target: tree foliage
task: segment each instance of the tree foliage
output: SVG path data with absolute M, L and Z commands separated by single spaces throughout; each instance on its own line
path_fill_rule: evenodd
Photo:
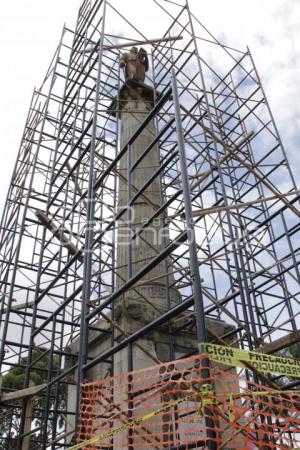
M 2 407 L 0 413 L 0 448 L 8 448 L 11 450 L 17 449 L 17 437 L 19 433 L 20 419 L 20 413 L 22 405 L 22 401 L 16 401 L 11 405 Z M 25 370 L 28 363 L 28 356 L 20 359 L 19 365 L 11 368 L 2 378 L 2 391 L 14 391 L 24 389 Z M 47 354 L 41 356 L 41 350 L 34 350 L 32 356 L 33 361 L 40 358 L 34 365 L 34 367 L 30 372 L 30 380 L 35 385 L 40 385 L 48 382 L 48 373 L 49 359 Z M 34 401 L 33 414 L 33 420 L 36 425 L 41 425 L 43 421 L 43 410 L 45 406 L 45 399 L 39 397 Z M 59 358 L 54 354 L 53 363 L 53 371 L 52 376 L 56 376 L 59 370 Z M 39 435 L 36 434 L 31 440 L 31 450 L 40 448 L 38 442 Z M 61 391 L 61 402 L 64 402 L 64 393 Z M 9 437 L 9 447 L 7 447 L 7 437 Z

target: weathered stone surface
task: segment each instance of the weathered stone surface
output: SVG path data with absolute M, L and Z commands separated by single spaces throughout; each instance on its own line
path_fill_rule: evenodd
M 125 327 L 129 331 L 133 331 L 143 325 L 150 322 L 170 308 L 176 305 L 181 299 L 179 292 L 175 289 L 171 289 L 168 294 L 167 285 L 175 280 L 170 275 L 155 281 L 150 281 L 166 273 L 166 262 L 163 261 L 142 278 L 139 284 L 144 284 L 128 291 L 115 303 L 115 316 Z M 139 160 L 145 149 L 150 148 L 146 155 L 136 166 L 131 174 L 131 198 L 136 194 L 160 167 L 158 144 L 151 145 L 156 136 L 155 121 L 151 120 L 143 131 L 129 147 L 126 153 L 120 160 L 119 171 L 122 176 L 119 182 L 118 208 L 122 208 L 129 203 L 128 191 L 129 163 L 134 164 Z M 124 214 L 119 224 L 117 242 L 117 287 L 121 287 L 128 278 L 128 248 L 129 237 L 161 207 L 161 189 L 160 176 L 158 175 L 148 186 L 142 195 L 131 206 L 131 223 L 129 213 Z M 125 85 L 121 89 L 117 101 L 112 104 L 120 109 L 121 125 L 121 149 L 125 146 L 133 134 L 147 116 L 153 105 L 153 90 L 142 83 L 133 82 Z M 162 240 L 164 218 L 161 214 L 147 229 L 143 231 L 140 237 L 132 241 L 131 253 L 132 267 L 132 275 L 136 274 L 158 254 L 162 251 L 166 244 L 167 232 Z M 128 323 L 132 320 L 136 323 Z

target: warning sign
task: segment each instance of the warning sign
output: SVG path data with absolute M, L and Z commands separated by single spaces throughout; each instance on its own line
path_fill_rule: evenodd
M 206 353 L 213 361 L 228 365 L 231 365 L 237 367 L 245 367 L 244 361 L 248 363 L 260 372 L 276 374 L 287 376 L 298 377 L 300 378 L 300 361 L 295 359 L 269 355 L 251 351 L 242 350 L 237 348 L 207 343 L 199 344 L 199 349 L 201 353 Z

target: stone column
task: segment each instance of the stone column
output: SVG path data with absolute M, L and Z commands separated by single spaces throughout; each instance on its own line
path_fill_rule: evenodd
M 120 160 L 118 168 L 119 175 L 118 198 L 118 209 L 129 207 L 118 224 L 117 235 L 117 289 L 142 269 L 163 250 L 168 240 L 168 231 L 163 226 L 163 215 L 158 216 L 154 222 L 144 230 L 138 238 L 130 242 L 130 238 L 161 206 L 161 189 L 160 174 L 151 181 L 143 193 L 129 206 L 130 201 L 160 167 L 160 156 L 158 144 L 151 145 L 156 136 L 156 130 L 153 118 L 128 148 L 125 154 Z M 174 277 L 169 276 L 161 277 L 166 271 L 166 261 L 162 261 L 142 278 L 137 285 L 127 291 L 114 305 L 115 319 L 119 325 L 127 334 L 131 334 L 161 315 L 180 301 L 181 297 L 178 291 L 173 288 L 168 291 L 168 283 L 174 282 Z M 152 88 L 134 80 L 127 80 L 120 90 L 117 99 L 111 104 L 110 113 L 117 116 L 121 123 L 121 137 L 120 148 L 123 149 L 152 109 L 154 93 Z M 162 352 L 161 342 L 168 340 L 168 327 L 161 328 L 139 340 L 137 345 L 132 345 L 132 353 L 133 371 L 151 366 L 159 359 L 165 361 L 170 359 L 170 351 L 169 347 Z M 124 349 L 114 356 L 114 376 L 123 373 L 130 369 L 128 365 L 128 349 Z M 129 431 L 124 431 L 119 436 L 119 443 L 128 441 L 128 449 L 139 447 L 139 436 L 130 439 Z M 161 436 L 162 442 L 157 447 L 164 448 L 162 433 L 163 429 L 163 422 L 156 425 L 145 424 L 145 427 Z M 125 414 L 130 403 L 124 402 L 124 393 L 118 391 L 118 384 L 115 388 L 115 402 L 123 405 Z M 149 397 L 143 406 L 147 412 L 158 408 L 157 399 Z M 138 160 L 148 147 L 152 147 L 139 162 Z M 115 335 L 116 340 L 122 340 L 124 336 Z M 153 385 L 154 380 L 149 380 L 149 387 Z M 135 389 L 134 380 L 131 385 L 131 389 Z M 130 174 L 129 168 L 135 166 Z M 161 235 L 165 231 L 165 238 Z M 115 426 L 122 424 L 117 422 Z
M 122 217 L 118 224 L 117 239 L 117 288 L 121 287 L 129 278 L 138 272 L 163 250 L 166 242 L 163 240 L 162 233 L 168 240 L 167 229 L 163 227 L 163 216 L 161 215 L 135 240 L 129 246 L 130 236 L 161 207 L 161 187 L 160 176 L 157 176 Z M 162 314 L 179 302 L 181 298 L 179 292 L 175 289 L 170 289 L 168 301 L 167 283 L 174 281 L 173 277 L 156 278 L 166 273 L 166 263 L 162 261 L 138 282 L 138 286 L 127 291 L 115 304 L 115 318 L 120 326 L 128 333 L 132 333 Z M 129 147 L 125 154 L 120 160 L 118 169 L 119 173 L 118 206 L 119 210 L 128 206 L 128 199 L 133 197 L 153 175 L 159 169 L 160 159 L 158 145 L 154 144 L 147 154 L 134 168 L 130 175 L 128 169 L 134 165 L 156 137 L 155 124 L 153 118 Z M 129 80 L 121 88 L 117 98 L 112 103 L 109 110 L 110 114 L 117 116 L 121 122 L 121 149 L 124 147 L 153 107 L 153 88 L 134 80 Z M 134 370 L 153 364 L 153 359 L 148 357 L 135 347 L 133 350 Z M 124 351 L 115 356 L 115 370 L 116 374 L 127 370 L 127 358 Z M 152 340 L 144 339 L 140 342 L 150 353 L 156 356 L 155 344 Z M 131 259 L 131 271 L 128 265 Z

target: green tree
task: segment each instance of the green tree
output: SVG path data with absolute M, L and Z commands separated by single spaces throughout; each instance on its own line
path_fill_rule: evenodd
M 12 405 L 1 407 L 0 412 L 0 448 L 12 450 L 17 449 L 17 436 L 19 435 L 20 417 L 20 413 L 22 405 L 22 401 L 15 401 Z M 25 357 L 20 360 L 20 365 L 12 368 L 2 377 L 2 390 L 19 390 L 24 388 L 25 368 L 28 362 L 28 357 Z M 33 368 L 30 373 L 30 379 L 34 385 L 40 385 L 46 383 L 48 378 L 48 368 L 49 362 L 48 355 L 46 354 L 35 363 Z M 43 411 L 45 407 L 45 399 L 41 396 L 34 401 L 33 412 L 33 420 L 36 427 L 43 424 Z M 39 440 L 40 434 L 36 434 L 31 436 L 31 450 L 40 449 Z M 53 370 L 52 377 L 56 376 L 59 371 L 59 357 L 54 354 L 53 363 Z M 41 350 L 35 350 L 33 353 L 33 361 L 41 356 Z M 65 400 L 65 393 L 61 391 L 60 405 L 63 407 Z M 9 445 L 7 445 L 7 437 L 9 437 Z M 53 396 L 54 399 L 54 392 L 52 392 Z
M 299 350 L 297 344 L 294 344 L 287 348 L 287 349 L 289 356 L 290 356 L 295 359 L 299 359 Z

